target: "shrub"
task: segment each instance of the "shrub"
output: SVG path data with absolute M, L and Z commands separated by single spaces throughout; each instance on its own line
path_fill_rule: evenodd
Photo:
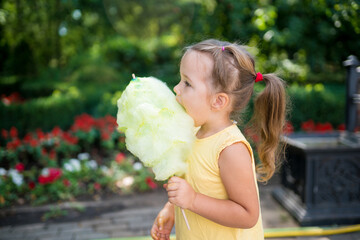
M 49 97 L 39 98 L 27 101 L 23 103 L 7 105 L 0 103 L 0 118 L 1 116 L 0 128 L 9 129 L 13 126 L 17 128 L 20 135 L 24 135 L 26 131 L 32 131 L 40 127 L 44 130 L 47 131 L 51 130 L 54 126 L 59 126 L 63 129 L 69 128 L 72 120 L 79 112 L 83 112 L 85 107 L 85 98 L 79 92 L 77 88 L 73 87 L 66 92 L 56 91 Z
M 329 122 L 334 126 L 338 126 L 345 122 L 345 86 L 339 85 L 329 85 L 325 86 L 321 84 L 301 86 L 293 84 L 295 85 L 290 86 L 288 90 L 291 102 L 291 112 L 289 118 L 297 131 L 301 128 L 301 123 L 305 122 L 311 119 L 315 122 L 322 123 Z
M 99 118 L 107 115 L 116 116 L 117 110 L 117 101 L 121 95 L 121 91 L 126 86 L 125 81 L 120 81 L 119 87 L 112 82 L 105 89 L 100 87 L 94 87 L 84 88 L 73 86 L 68 89 L 63 91 L 57 90 L 50 96 L 12 104 L 6 106 L 2 101 L 0 104 L 0 128 L 9 130 L 11 126 L 15 126 L 19 130 L 19 135 L 24 136 L 26 132 L 33 131 L 37 128 L 41 127 L 44 131 L 50 131 L 54 126 L 58 126 L 64 129 L 69 129 L 76 115 L 83 113 L 88 113 Z M 341 85 L 336 85 L 310 84 L 303 86 L 295 84 L 288 87 L 288 92 L 291 104 L 289 119 L 293 124 L 296 131 L 300 130 L 301 123 L 313 118 L 314 122 L 330 122 L 334 127 L 344 123 L 345 103 L 345 86 Z M 243 117 L 245 123 L 251 114 L 252 110 L 251 105 Z M 260 91 L 263 86 L 257 84 L 256 91 Z M 169 84 L 169 88 L 173 87 Z

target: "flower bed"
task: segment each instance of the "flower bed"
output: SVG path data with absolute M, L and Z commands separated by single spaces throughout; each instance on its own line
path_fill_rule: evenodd
M 96 119 L 85 113 L 76 117 L 73 124 L 69 130 L 65 131 L 55 126 L 51 132 L 44 132 L 40 129 L 26 134 L 23 138 L 19 138 L 17 130 L 14 126 L 9 131 L 2 129 L 0 143 L 0 207 L 22 204 L 28 204 L 37 205 L 62 200 L 73 200 L 83 195 L 95 197 L 111 193 L 117 193 L 121 194 L 149 190 L 157 188 L 159 183 L 154 181 L 154 176 L 150 169 L 144 167 L 140 161 L 125 150 L 124 135 L 116 130 L 116 119 L 112 116 Z M 315 123 L 311 119 L 301 124 L 301 131 L 323 133 L 335 130 L 330 123 Z M 285 128 L 286 135 L 294 132 L 294 127 L 288 121 Z M 345 130 L 343 124 L 336 129 Z
M 57 126 L 50 132 L 44 132 L 40 129 L 26 134 L 22 139 L 18 135 L 17 129 L 13 126 L 9 131 L 2 129 L 0 143 L 0 207 L 22 204 L 28 204 L 37 205 L 62 200 L 73 200 L 80 196 L 89 195 L 94 197 L 111 193 L 129 193 L 133 191 L 144 191 L 157 188 L 158 183 L 155 182 L 153 173 L 134 157 L 125 150 L 124 135 L 116 130 L 116 119 L 112 116 L 96 119 L 85 113 L 76 117 L 74 123 L 68 131 L 64 131 Z

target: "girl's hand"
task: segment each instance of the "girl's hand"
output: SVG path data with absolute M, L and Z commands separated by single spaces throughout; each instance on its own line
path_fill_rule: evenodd
M 174 224 L 174 207 L 169 203 L 167 203 L 164 208 L 160 211 L 156 219 L 155 220 L 151 230 L 151 237 L 155 240 L 170 240 L 170 234 Z
M 174 204 L 179 207 L 185 209 L 190 209 L 193 205 L 193 203 L 196 197 L 196 193 L 193 189 L 187 182 L 187 181 L 181 178 L 177 177 L 172 177 L 168 182 L 166 189 L 168 193 L 168 198 L 170 203 Z

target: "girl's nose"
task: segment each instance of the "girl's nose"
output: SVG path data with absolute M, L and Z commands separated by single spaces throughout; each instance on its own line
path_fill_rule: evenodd
M 177 96 L 178 95 L 180 94 L 179 88 L 179 84 L 177 84 L 173 89 Z

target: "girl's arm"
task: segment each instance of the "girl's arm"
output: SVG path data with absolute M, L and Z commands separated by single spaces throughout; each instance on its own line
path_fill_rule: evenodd
M 216 199 L 199 193 L 196 193 L 186 181 L 178 177 L 174 177 L 169 180 L 167 189 L 170 202 L 182 208 L 187 209 L 217 223 L 225 226 L 239 228 L 251 228 L 256 224 L 259 216 L 259 204 L 254 175 L 252 168 L 252 162 L 250 154 L 246 146 L 241 143 L 237 143 L 225 148 L 221 153 L 219 157 L 219 165 L 221 178 L 226 189 L 229 199 L 227 200 Z

